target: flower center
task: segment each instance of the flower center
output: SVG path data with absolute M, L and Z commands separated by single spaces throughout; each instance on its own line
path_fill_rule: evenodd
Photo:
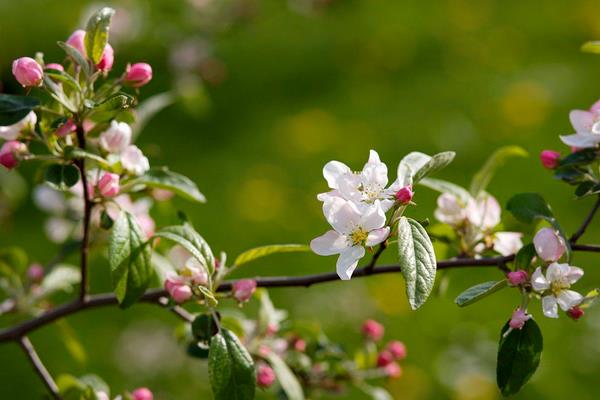
M 349 235 L 353 245 L 359 245 L 365 242 L 368 236 L 368 232 L 362 228 L 361 229 L 360 227 L 355 230 Z
M 562 290 L 567 289 L 571 286 L 570 285 L 567 280 L 560 279 L 558 280 L 552 281 L 550 290 L 551 290 L 554 295 L 559 295 Z

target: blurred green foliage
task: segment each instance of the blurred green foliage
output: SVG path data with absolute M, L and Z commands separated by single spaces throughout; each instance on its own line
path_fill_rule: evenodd
M 186 97 L 151 121 L 138 142 L 154 165 L 165 165 L 194 179 L 208 199 L 206 206 L 176 201 L 214 248 L 233 257 L 249 247 L 273 243 L 306 243 L 327 228 L 315 195 L 326 189 L 320 170 L 327 160 L 338 159 L 358 168 L 367 160 L 369 148 L 377 149 L 393 175 L 398 161 L 408 151 L 457 151 L 456 161 L 439 176 L 466 186 L 485 158 L 499 146 L 516 143 L 529 151 L 531 158 L 511 160 L 493 180 L 488 190 L 504 204 L 513 193 L 536 190 L 544 194 L 567 231 L 574 231 L 593 199 L 574 201 L 571 188 L 552 179 L 535 158 L 543 148 L 565 149 L 557 135 L 569 133 L 568 110 L 587 107 L 599 97 L 596 81 L 600 58 L 578 51 L 582 43 L 600 36 L 595 0 L 559 0 L 545 3 L 490 0 L 396 1 L 322 0 L 252 1 L 214 0 L 127 0 L 106 2 L 123 15 L 119 29 L 126 32 L 112 42 L 116 52 L 115 70 L 122 70 L 128 61 L 149 61 L 154 69 L 154 80 L 142 93 L 142 97 L 179 87 Z M 402 378 L 388 387 L 398 399 L 497 399 L 494 378 L 495 348 L 501 328 L 519 299 L 508 290 L 461 310 L 452 301 L 465 287 L 498 277 L 498 271 L 466 269 L 446 272 L 439 279 L 449 279 L 449 290 L 414 313 L 409 310 L 399 274 L 305 288 L 272 290 L 275 305 L 289 308 L 292 317 L 321 322 L 332 339 L 351 344 L 359 342 L 359 322 L 370 316 L 387 325 L 386 337 L 405 341 L 409 354 Z M 141 304 L 126 311 L 100 309 L 68 318 L 69 334 L 80 340 L 87 355 L 74 357 L 63 344 L 64 327 L 52 326 L 31 336 L 52 374 L 96 372 L 117 390 L 144 385 L 154 389 L 159 399 L 198 399 L 209 395 L 205 363 L 185 357 L 185 350 L 170 337 L 178 321 L 158 308 Z M 545 319 L 535 304 L 533 312 L 545 336 L 545 347 L 540 370 L 518 398 L 534 399 L 595 398 L 600 384 L 595 378 L 600 370 L 600 310 L 592 310 L 579 322 Z M 9 71 L 12 59 L 44 50 L 47 62 L 58 62 L 62 51 L 54 44 L 82 25 L 88 12 L 104 3 L 87 1 L 0 1 L 0 84 L 4 92 L 20 92 Z M 42 228 L 43 215 L 27 200 L 0 227 L 0 245 L 23 245 L 32 261 L 47 262 L 58 249 L 46 241 Z M 0 398 L 39 399 L 44 391 L 16 344 L 0 346 Z M 245 266 L 239 275 L 300 274 L 334 270 L 335 259 L 306 254 L 284 254 Z M 184 72 L 172 66 L 172 48 L 188 39 L 201 45 L 190 54 L 206 56 L 186 81 L 176 78 Z M 577 287 L 584 292 L 600 282 L 597 258 L 577 253 L 573 264 L 586 268 L 586 276 Z M 91 267 L 94 292 L 108 290 L 108 262 L 96 252 Z M 432 218 L 436 194 L 421 187 L 416 196 L 416 218 Z M 587 241 L 600 238 L 597 221 L 588 232 Z M 22 168 L 29 180 L 37 176 L 34 166 Z M 362 394 L 351 392 L 342 398 L 362 398 Z M 393 254 L 385 254 L 382 262 L 394 262 Z M 174 218 L 176 207 L 162 210 Z

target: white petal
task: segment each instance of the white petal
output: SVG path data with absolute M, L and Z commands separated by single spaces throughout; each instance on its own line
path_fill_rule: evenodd
M 369 156 L 368 163 L 381 163 L 380 158 L 377 152 L 376 151 L 371 149 L 369 153 Z
M 542 272 L 541 267 L 537 267 L 532 276 L 531 281 L 532 286 L 534 290 L 540 292 L 545 290 L 549 288 L 550 286 L 549 282 L 546 279 Z
M 388 170 L 386 164 L 382 163 L 379 158 L 378 153 L 371 149 L 369 160 L 364 166 L 361 174 L 364 181 L 367 185 L 375 183 L 383 188 L 387 185 L 388 181 Z
M 395 200 L 388 199 L 384 199 L 379 202 L 381 208 L 384 213 L 388 211 L 394 206 L 395 202 Z
M 563 264 L 554 262 L 549 266 L 547 270 L 546 275 L 547 280 L 551 282 L 562 281 L 566 280 L 569 273 L 570 268 L 568 264 L 564 263 Z
M 384 227 L 386 228 L 377 229 L 370 232 L 369 233 L 366 241 L 366 245 L 369 246 L 374 246 L 384 241 L 388 236 L 390 231 L 390 227 Z
M 360 246 L 354 246 L 349 248 L 340 254 L 336 264 L 336 271 L 341 280 L 349 280 L 358 263 L 358 260 L 364 256 L 365 252 L 364 247 Z
M 594 122 L 594 114 L 588 111 L 578 110 L 572 110 L 569 115 L 569 118 L 572 125 L 576 132 L 589 132 Z
M 359 225 L 360 226 L 367 231 L 370 231 L 381 228 L 385 225 L 386 217 L 384 212 L 381 207 L 380 203 L 377 201 L 373 205 L 366 208 L 360 220 Z
M 546 317 L 553 318 L 558 318 L 558 308 L 556 298 L 553 296 L 546 296 L 542 298 L 542 304 L 543 312 Z
M 574 291 L 570 290 L 563 290 L 557 295 L 557 300 L 558 304 L 563 311 L 566 311 L 573 307 L 577 305 L 582 301 L 583 297 L 582 295 Z
M 346 236 L 342 235 L 335 231 L 331 230 L 322 235 L 316 238 L 311 241 L 310 246 L 313 251 L 317 254 L 325 256 L 342 253 L 340 252 L 347 248 L 347 240 Z
M 361 213 L 355 204 L 350 201 L 344 201 L 343 205 L 333 211 L 330 215 L 329 222 L 335 230 L 343 234 L 349 234 L 353 231 L 355 227 L 359 226 L 361 219 Z
M 338 190 L 334 190 L 327 192 L 318 194 L 317 197 L 318 200 L 323 202 L 327 201 L 333 197 L 336 197 L 341 198 L 341 195 Z
M 584 275 L 584 271 L 580 268 L 571 266 L 570 265 L 569 270 L 567 277 L 570 284 L 572 284 L 576 282 Z
M 494 250 L 504 256 L 515 254 L 523 245 L 521 240 L 522 234 L 517 232 L 497 232 L 494 236 L 494 242 L 493 246 Z
M 567 145 L 574 147 L 581 148 L 586 148 L 595 147 L 600 141 L 600 135 L 591 133 L 580 132 L 572 135 L 560 136 L 561 141 Z
M 337 181 L 339 177 L 343 175 L 351 172 L 350 168 L 344 164 L 338 161 L 330 161 L 324 166 L 323 171 L 323 175 L 327 182 L 330 188 L 337 189 Z

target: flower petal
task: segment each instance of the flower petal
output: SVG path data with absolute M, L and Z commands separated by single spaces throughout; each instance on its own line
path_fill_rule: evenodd
M 580 268 L 571 266 L 570 265 L 569 270 L 567 277 L 570 284 L 572 284 L 576 282 L 584 275 L 584 271 Z
M 569 273 L 570 268 L 568 264 L 564 263 L 559 263 L 555 262 L 549 265 L 546 274 L 547 281 L 554 282 L 564 281 L 567 277 Z
M 590 132 L 592 126 L 594 122 L 594 115 L 592 112 L 580 110 L 572 110 L 569 115 L 569 118 L 572 125 L 576 132 Z
M 563 136 L 560 136 L 561 141 L 567 145 L 578 148 L 586 148 L 595 147 L 600 141 L 600 135 L 596 134 L 583 132 L 580 132 L 575 134 Z
M 365 209 L 363 214 L 360 219 L 359 226 L 368 231 L 370 231 L 381 228 L 385 225 L 386 217 L 384 212 L 378 200 L 372 205 Z
M 546 296 L 542 298 L 542 306 L 544 315 L 549 318 L 558 318 L 558 310 L 557 301 L 555 297 L 553 296 Z
M 329 212 L 324 215 L 335 230 L 343 234 L 349 234 L 360 224 L 361 218 L 361 213 L 358 208 L 353 202 L 341 200 L 343 201 L 336 201 L 337 204 L 333 205 Z M 326 208 L 325 205 L 330 202 L 326 202 L 324 205 L 324 212 Z
M 537 267 L 532 276 L 531 281 L 532 286 L 534 290 L 540 292 L 549 289 L 550 285 L 546 278 L 543 274 L 541 267 Z
M 364 247 L 360 246 L 354 246 L 347 249 L 341 253 L 337 261 L 336 266 L 336 271 L 341 280 L 349 280 L 358 263 L 358 260 L 364 256 L 365 252 Z
M 366 242 L 366 245 L 370 247 L 378 244 L 384 241 L 388 236 L 390 231 L 390 227 L 386 227 L 378 229 L 369 232 Z
M 583 300 L 583 296 L 577 292 L 570 290 L 563 290 L 557 295 L 557 300 L 558 304 L 563 311 L 566 311 L 575 306 L 579 304 Z
M 521 242 L 522 233 L 516 232 L 497 232 L 494 236 L 494 241 L 493 246 L 494 250 L 504 256 L 515 254 L 523 245 L 522 240 Z
M 323 171 L 323 175 L 327 182 L 330 188 L 337 189 L 337 182 L 340 177 L 348 173 L 352 173 L 351 169 L 346 165 L 338 161 L 330 161 L 324 166 Z
M 335 231 L 331 230 L 322 235 L 316 238 L 311 241 L 310 246 L 313 251 L 317 254 L 324 256 L 326 256 L 340 253 L 348 247 L 347 239 L 345 235 L 342 235 Z

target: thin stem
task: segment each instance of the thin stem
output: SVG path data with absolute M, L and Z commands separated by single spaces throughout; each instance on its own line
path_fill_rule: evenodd
M 84 301 L 88 292 L 88 265 L 90 224 L 92 204 L 90 197 L 85 166 L 85 159 L 82 158 L 75 161 L 76 164 L 80 172 L 83 189 L 84 208 L 83 227 L 83 236 L 80 249 L 81 255 L 81 262 L 80 266 L 81 272 L 81 284 L 79 297 L 80 301 Z M 76 132 L 78 140 L 78 144 L 81 149 L 85 150 L 86 146 L 86 140 L 82 122 L 78 122 Z
M 387 247 L 387 241 L 386 243 L 385 241 L 381 243 L 376 251 L 373 255 L 370 262 L 365 268 L 366 272 L 368 273 L 372 272 L 378 260 L 381 255 L 385 250 Z
M 570 240 L 571 244 L 575 244 L 584 233 L 592 221 L 596 213 L 600 207 L 600 194 L 597 200 L 580 227 L 571 237 Z
M 42 380 L 54 399 L 60 400 L 62 399 L 57 385 L 39 357 L 35 349 L 30 341 L 27 336 L 23 336 L 19 338 L 18 342 L 30 361 L 41 380 Z

